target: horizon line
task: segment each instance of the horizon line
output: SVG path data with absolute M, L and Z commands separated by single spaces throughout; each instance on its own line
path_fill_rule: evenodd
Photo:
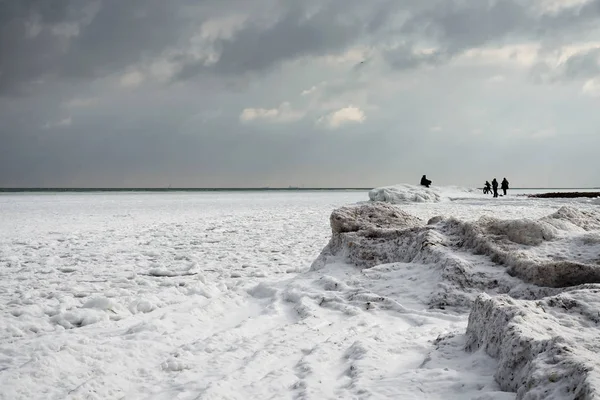
M 295 187 L 291 186 L 289 187 L 123 187 L 28 187 L 0 187 L 0 192 L 81 192 L 104 191 L 179 191 L 306 191 L 343 190 L 370 190 L 374 187 Z M 508 190 L 581 190 L 600 189 L 600 187 L 516 187 Z M 476 189 L 479 187 L 472 187 Z

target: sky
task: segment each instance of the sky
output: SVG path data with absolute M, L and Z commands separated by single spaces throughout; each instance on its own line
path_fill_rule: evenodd
M 370 187 L 418 182 L 424 173 L 437 185 L 482 186 L 485 180 L 508 178 L 512 187 L 600 187 L 600 0 L 218 0 L 0 0 L 0 187 Z

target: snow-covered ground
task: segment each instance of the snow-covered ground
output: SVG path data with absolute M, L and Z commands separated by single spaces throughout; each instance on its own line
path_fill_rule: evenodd
M 481 336 L 466 335 L 470 311 L 463 301 L 459 307 L 432 307 L 432 293 L 439 293 L 444 273 L 431 259 L 391 260 L 363 270 L 342 257 L 330 257 L 316 268 L 313 264 L 332 236 L 329 218 L 335 208 L 369 200 L 368 192 L 271 192 L 0 194 L 0 399 L 266 399 L 391 398 L 414 399 L 515 399 L 515 393 L 502 391 L 494 376 L 504 362 L 479 343 Z M 403 202 L 398 209 L 424 221 L 440 214 L 447 222 L 473 223 L 483 216 L 496 219 L 488 224 L 497 236 L 504 232 L 503 220 L 544 218 L 566 205 L 583 212 L 598 210 L 598 200 L 529 199 L 513 195 L 497 199 L 466 190 L 454 188 L 443 191 L 436 202 Z M 563 256 L 569 256 L 577 243 L 584 257 L 595 258 L 596 232 L 582 232 L 572 241 L 562 227 L 556 235 Z M 448 248 L 454 258 L 476 265 L 478 274 L 499 274 L 488 259 Z M 543 242 L 539 251 L 517 246 L 539 258 L 548 254 L 553 245 Z M 459 298 L 470 302 L 477 287 Z M 470 331 L 484 332 L 486 327 L 470 326 Z

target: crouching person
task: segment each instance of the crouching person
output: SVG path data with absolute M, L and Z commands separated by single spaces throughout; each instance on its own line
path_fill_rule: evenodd
M 427 179 L 426 175 L 423 175 L 420 183 L 421 185 L 427 187 L 428 189 L 432 182 L 431 180 Z

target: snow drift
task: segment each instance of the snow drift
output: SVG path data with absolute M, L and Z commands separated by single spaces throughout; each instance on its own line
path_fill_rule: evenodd
M 312 266 L 316 270 L 332 257 L 339 257 L 360 267 L 367 268 L 380 264 L 396 262 L 417 262 L 440 265 L 460 270 L 462 276 L 476 275 L 478 263 L 487 263 L 495 271 L 503 272 L 505 279 L 517 278 L 528 283 L 546 287 L 565 287 L 579 284 L 600 282 L 600 214 L 568 207 L 563 207 L 553 214 L 538 220 L 525 219 L 501 220 L 489 217 L 483 217 L 476 221 L 462 221 L 453 217 L 435 217 L 426 222 L 403 211 L 396 206 L 385 203 L 368 203 L 336 209 L 331 215 L 332 238 Z M 448 276 L 454 281 L 460 276 Z
M 442 187 L 432 187 L 428 188 L 421 186 L 406 184 L 397 185 L 375 188 L 369 191 L 369 197 L 371 201 L 385 202 L 395 204 L 417 202 L 421 203 L 449 201 L 464 198 L 484 197 L 480 189 L 463 188 L 454 186 Z
M 517 391 L 517 398 L 595 398 L 598 378 L 593 371 L 597 363 L 594 356 L 598 349 L 594 337 L 600 317 L 597 311 L 600 301 L 600 279 L 600 212 L 564 207 L 550 215 L 536 220 L 525 218 L 510 220 L 483 217 L 474 222 L 440 216 L 424 221 L 403 211 L 397 206 L 383 201 L 343 207 L 333 211 L 330 218 L 332 237 L 310 269 L 318 270 L 333 262 L 352 263 L 365 271 L 376 270 L 378 274 L 388 265 L 400 265 L 392 268 L 421 268 L 434 289 L 427 295 L 430 308 L 450 308 L 458 310 L 473 307 L 469 320 L 467 350 L 482 348 L 501 363 L 495 378 L 504 390 Z M 384 196 L 389 192 L 379 191 L 374 194 Z
M 597 357 L 600 346 L 597 339 L 600 301 L 600 284 L 568 290 L 558 295 L 544 298 L 537 301 L 519 301 L 506 296 L 491 297 L 483 294 L 474 303 L 467 330 L 467 350 L 471 351 L 483 348 L 486 353 L 500 361 L 495 377 L 502 389 L 517 392 L 518 399 L 593 399 L 598 398 L 600 378 L 598 372 L 600 361 Z

